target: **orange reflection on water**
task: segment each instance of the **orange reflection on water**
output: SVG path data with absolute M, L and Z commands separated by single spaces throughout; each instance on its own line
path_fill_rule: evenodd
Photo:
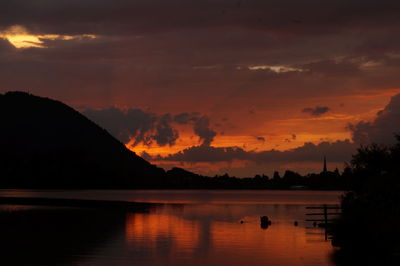
M 131 214 L 128 214 L 126 224 L 126 238 L 128 242 L 133 242 L 139 240 L 147 241 L 146 243 L 154 247 L 156 246 L 159 239 L 172 239 L 175 248 L 183 249 L 180 251 L 189 251 L 197 246 L 200 230 L 197 222 L 193 221 L 188 221 L 174 215 L 160 214 L 148 214 L 135 213 Z
M 236 224 L 221 222 L 214 223 L 212 227 L 213 245 L 213 251 L 223 257 L 229 257 L 231 261 L 236 264 L 251 265 L 257 265 L 263 262 L 272 262 L 277 265 L 311 265 L 315 264 L 320 265 L 325 265 L 329 263 L 328 258 L 332 248 L 329 242 L 325 242 L 321 230 L 316 229 L 311 232 L 303 227 L 296 227 L 292 224 L 274 224 L 263 230 L 259 226 L 253 218 L 249 223 L 245 223 L 239 226 Z M 308 235 L 313 232 L 316 235 Z
M 257 207 L 246 206 L 208 205 L 193 205 L 182 209 L 178 211 L 164 210 L 160 213 L 140 214 L 131 214 L 127 215 L 126 236 L 130 248 L 146 247 L 157 254 L 157 250 L 162 249 L 162 245 L 168 245 L 168 254 L 175 258 L 184 253 L 191 257 L 184 257 L 190 265 L 280 265 L 331 265 L 329 257 L 333 249 L 330 242 L 325 242 L 323 230 L 318 228 L 306 228 L 304 222 L 300 220 L 300 226 L 293 226 L 293 217 L 299 214 L 295 212 L 302 212 L 302 208 L 285 205 L 278 207 L 269 206 L 262 210 L 276 218 L 271 226 L 266 229 L 260 228 L 259 217 L 254 211 L 258 211 Z

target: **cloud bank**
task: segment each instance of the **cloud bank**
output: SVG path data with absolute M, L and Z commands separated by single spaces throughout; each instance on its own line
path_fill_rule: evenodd
M 376 99 L 370 99 L 368 104 L 364 103 L 367 95 L 393 95 L 395 89 L 400 87 L 400 1 L 354 0 L 318 1 L 314 0 L 240 0 L 169 1 L 159 0 L 43 0 L 37 1 L 5 0 L 1 8 L 0 25 L 0 91 L 21 90 L 60 100 L 75 107 L 88 107 L 84 113 L 126 144 L 131 138 L 134 145 L 153 143 L 165 147 L 177 145 L 181 137 L 178 127 L 188 126 L 199 139 L 198 145 L 169 157 L 186 161 L 205 160 L 221 162 L 213 154 L 258 162 L 274 160 L 273 156 L 287 162 L 284 157 L 301 160 L 301 156 L 290 155 L 301 152 L 250 151 L 235 147 L 216 148 L 216 128 L 222 117 L 230 119 L 217 128 L 227 136 L 242 138 L 248 136 L 260 146 L 279 144 L 275 139 L 286 139 L 285 145 L 296 143 L 308 136 L 317 144 L 321 135 L 333 140 L 346 138 L 345 124 L 352 122 L 349 128 L 355 143 L 376 142 L 388 142 L 397 130 L 397 100 L 378 114 L 376 120 L 356 122 L 354 118 L 384 105 Z M 16 28 L 25 39 L 10 37 Z M 334 111 L 340 103 L 346 103 L 338 116 Z M 247 143 L 239 141 L 228 145 L 242 147 Z M 319 157 L 322 147 L 311 148 Z M 336 144 L 332 147 L 344 151 L 342 145 Z M 124 110 L 108 106 L 127 106 Z M 303 119 L 306 114 L 317 119 Z M 326 119 L 328 113 L 333 115 L 331 120 Z M 291 138 L 287 135 L 293 132 L 297 135 Z M 349 117 L 342 120 L 333 118 Z
M 87 109 L 83 111 L 83 114 L 110 132 L 114 136 L 125 144 L 133 140 L 132 145 L 133 147 L 141 143 L 145 145 L 151 145 L 154 141 L 158 146 L 175 145 L 176 141 L 179 137 L 179 133 L 175 126 L 176 124 L 183 125 L 188 125 L 192 126 L 194 134 L 199 137 L 199 141 L 202 146 L 209 146 L 212 142 L 217 133 L 210 128 L 210 121 L 207 116 L 196 113 L 181 113 L 174 115 L 168 113 L 159 115 L 154 113 L 144 111 L 140 109 L 131 109 L 123 110 L 113 107 L 112 108 L 95 110 L 93 109 Z
M 297 162 L 318 162 L 326 155 L 330 162 L 349 162 L 351 158 L 360 144 L 369 144 L 373 143 L 388 144 L 393 144 L 395 141 L 394 134 L 400 134 L 400 93 L 392 97 L 384 109 L 378 112 L 373 120 L 369 122 L 361 121 L 355 124 L 350 124 L 348 127 L 352 134 L 352 140 L 329 142 L 324 141 L 318 144 L 307 142 L 302 146 L 284 151 L 273 150 L 261 151 L 247 151 L 240 147 L 223 147 L 201 146 L 193 146 L 177 153 L 166 156 L 151 156 L 147 154 L 147 159 L 158 161 L 169 161 L 184 162 L 193 164 L 200 163 L 209 163 L 232 162 L 236 160 L 242 161 L 246 161 L 257 164 L 281 164 Z M 321 108 L 316 108 L 312 111 L 317 111 L 316 117 L 325 111 L 320 110 Z M 297 136 L 293 134 L 291 139 L 295 140 Z
M 390 102 L 381 110 L 376 114 L 376 118 L 372 121 L 369 122 L 365 121 L 361 121 L 357 123 L 348 125 L 348 129 L 352 132 L 353 139 L 356 143 L 365 144 L 373 143 L 386 144 L 393 144 L 395 141 L 395 135 L 400 133 L 400 93 L 391 98 Z
M 218 162 L 231 162 L 235 160 L 251 161 L 260 164 L 273 163 L 302 162 L 306 162 L 321 161 L 324 155 L 328 156 L 330 161 L 340 162 L 344 162 L 350 159 L 352 154 L 357 146 L 348 140 L 343 141 L 329 142 L 322 142 L 318 144 L 306 143 L 303 146 L 285 151 L 272 150 L 256 152 L 258 151 L 246 151 L 239 147 L 222 147 L 200 146 L 193 146 L 177 153 L 168 155 L 164 157 L 160 156 L 152 157 L 151 160 L 162 161 L 173 161 L 194 163 L 203 162 L 215 163 Z

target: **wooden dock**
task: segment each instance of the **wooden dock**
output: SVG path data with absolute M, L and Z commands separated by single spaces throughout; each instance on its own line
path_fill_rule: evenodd
M 340 212 L 341 208 L 340 205 L 331 205 L 323 204 L 325 205 L 317 206 L 309 206 L 305 208 L 308 210 L 318 210 L 318 211 L 322 210 L 322 212 L 318 212 L 306 213 L 307 216 L 317 216 L 317 218 L 313 219 L 307 219 L 304 221 L 318 223 L 318 227 L 323 227 L 325 230 L 325 240 L 328 240 L 328 227 L 336 217 L 342 213 Z M 335 210 L 337 211 L 332 211 Z

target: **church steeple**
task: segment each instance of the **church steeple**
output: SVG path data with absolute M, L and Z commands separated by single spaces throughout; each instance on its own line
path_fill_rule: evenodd
M 327 165 L 326 160 L 326 156 L 324 156 L 324 162 L 323 169 L 323 173 L 326 173 L 327 171 Z

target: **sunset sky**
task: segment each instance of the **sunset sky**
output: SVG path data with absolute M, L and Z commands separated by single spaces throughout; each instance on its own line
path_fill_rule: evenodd
M 229 173 L 241 177 L 264 173 L 269 175 L 275 170 L 289 169 L 305 173 L 322 170 L 323 155 L 327 157 L 329 169 L 341 168 L 359 145 L 374 142 L 391 144 L 395 132 L 400 132 L 400 1 L 346 0 L 325 1 L 309 0 L 201 0 L 35 0 L 5 0 L 0 9 L 0 93 L 18 90 L 59 100 L 75 108 L 106 129 L 139 155 L 166 169 L 177 166 L 199 173 L 210 175 Z

